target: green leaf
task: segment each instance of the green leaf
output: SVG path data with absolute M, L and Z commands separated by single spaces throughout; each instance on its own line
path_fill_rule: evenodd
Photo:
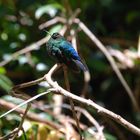
M 58 24 L 54 26 L 49 30 L 50 35 L 51 34 L 52 34 L 56 32 L 59 32 L 62 28 L 63 26 L 60 24 Z M 47 35 L 49 34 L 47 33 L 46 33 Z
M 126 21 L 128 24 L 132 23 L 135 19 L 139 18 L 139 11 L 132 11 L 128 13 L 126 17 Z
M 55 27 L 54 25 L 52 29 L 51 27 L 50 33 L 53 34 L 55 32 L 59 32 L 61 30 L 63 26 L 61 24 L 57 24 Z
M 9 92 L 11 90 L 12 86 L 12 82 L 11 81 L 7 76 L 0 74 L 0 87 L 3 89 L 7 92 Z
M 24 101 L 22 99 L 13 97 L 10 95 L 9 95 L 2 96 L 2 99 L 7 100 L 5 101 L 11 102 L 15 104 L 20 104 Z M 25 108 L 25 107 L 26 106 L 22 107 Z
M 108 133 L 105 133 L 105 136 L 107 140 L 116 140 L 118 139 L 114 136 Z
M 0 67 L 0 74 L 5 74 L 6 72 L 5 68 L 4 67 Z
M 36 10 L 35 15 L 36 19 L 39 19 L 42 15 L 46 13 L 47 14 L 51 16 L 52 17 L 54 17 L 56 14 L 58 10 L 64 11 L 64 7 L 61 5 L 57 3 L 53 3 L 53 4 L 46 5 L 41 7 Z

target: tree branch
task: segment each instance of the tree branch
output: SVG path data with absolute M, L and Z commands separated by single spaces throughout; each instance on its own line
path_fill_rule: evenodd
M 39 117 L 39 116 L 32 112 L 28 112 L 28 115 L 27 113 L 26 118 L 32 121 L 33 121 L 45 124 L 48 126 L 49 126 L 54 129 L 60 131 L 58 132 L 64 133 L 60 130 L 62 127 L 62 126 L 51 121 L 50 120 L 48 121 L 45 119 Z M 24 114 L 25 110 L 20 108 L 17 108 L 17 105 L 16 105 L 12 103 L 10 103 L 2 99 L 0 99 L 0 106 L 3 108 L 8 109 L 12 110 L 10 109 L 16 108 L 14 111 L 20 114 Z M 5 137 L 5 140 L 9 139 L 8 138 L 13 136 L 13 134 L 17 133 L 18 129 L 19 128 L 17 128 L 12 131 L 12 132 L 5 136 L 1 137 L 0 136 L 0 140 L 4 140 Z
M 11 61 L 17 59 L 18 56 L 24 54 L 25 54 L 34 50 L 36 50 L 40 48 L 40 46 L 41 46 L 47 42 L 49 38 L 48 36 L 46 37 L 45 37 L 38 41 L 28 46 L 27 46 L 24 48 L 12 54 L 9 59 L 1 61 L 0 63 L 0 67 L 4 66 L 10 62 Z M 65 33 L 65 32 L 67 28 L 68 27 L 64 25 L 62 29 L 60 31 L 61 34 Z
M 58 83 L 53 81 L 52 79 L 52 75 L 54 71 L 58 68 L 58 66 L 56 63 L 45 76 L 47 82 L 54 88 L 55 92 L 59 93 L 67 97 L 72 99 L 85 105 L 89 106 L 93 108 L 97 111 L 97 113 L 105 116 L 115 121 L 133 133 L 139 136 L 140 136 L 140 129 L 127 121 L 119 115 L 116 114 L 111 111 L 108 110 L 100 106 L 91 100 L 89 99 L 85 99 L 81 97 L 77 96 L 74 94 L 70 92 L 69 92 L 58 85 Z
M 139 110 L 140 110 L 137 102 L 133 95 L 133 92 L 132 91 L 125 80 L 116 64 L 113 58 L 109 53 L 107 49 L 105 47 L 92 32 L 87 28 L 85 24 L 78 19 L 75 19 L 74 22 L 79 25 L 79 26 L 83 31 L 96 45 L 104 54 L 110 63 L 117 76 L 121 82 L 122 84 L 129 96 L 135 111 L 139 112 Z
M 13 137 L 13 140 L 16 138 L 19 132 L 22 128 L 22 126 L 27 115 L 27 111 L 28 112 L 31 105 L 32 104 L 28 103 L 25 111 L 22 117 L 22 119 L 20 123 L 17 131 Z

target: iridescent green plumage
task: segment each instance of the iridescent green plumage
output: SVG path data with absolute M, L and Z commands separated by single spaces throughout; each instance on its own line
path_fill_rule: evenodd
M 62 36 L 58 33 L 53 33 L 53 34 L 47 43 L 47 48 L 48 54 L 54 58 L 58 63 L 62 63 L 66 65 L 70 68 L 75 71 L 79 71 L 80 69 L 84 71 L 88 70 L 87 69 L 82 62 L 81 59 L 78 54 L 72 46 L 73 45 L 69 42 Z

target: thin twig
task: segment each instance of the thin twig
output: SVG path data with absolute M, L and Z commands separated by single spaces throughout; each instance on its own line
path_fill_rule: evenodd
M 12 138 L 15 133 L 17 133 L 18 129 L 19 128 L 16 128 L 8 134 L 2 137 L 0 137 L 0 140 L 7 140 Z
M 42 76 L 41 78 L 28 82 L 14 86 L 12 89 L 13 90 L 20 89 L 32 86 L 37 84 L 45 80 L 44 76 L 43 78 Z
M 39 24 L 39 29 L 41 30 L 55 24 L 59 22 L 65 24 L 66 24 L 67 20 L 65 18 L 61 17 L 58 17 L 58 16 L 46 22 L 41 24 L 40 26 Z M 71 25 L 73 22 L 74 18 L 76 18 L 81 11 L 81 9 L 77 8 L 73 15 L 69 18 L 68 23 Z
M 20 107 L 25 105 L 25 104 L 29 103 L 42 96 L 52 91 L 56 91 L 53 89 L 49 89 L 48 91 L 41 93 L 23 102 L 10 110 L 0 116 L 1 119 L 3 117 L 14 111 Z
M 86 93 L 88 86 L 88 84 L 91 78 L 89 70 L 88 71 L 84 71 L 84 84 L 81 95 L 84 96 L 85 92 Z M 72 44 L 75 50 L 78 52 L 78 48 L 76 38 L 76 34 L 75 30 L 72 29 L 70 32 L 72 37 Z
M 126 68 L 126 67 L 130 68 L 134 67 L 135 63 L 134 65 L 134 60 L 126 55 L 126 54 L 116 49 L 114 49 L 110 47 L 108 47 L 108 52 L 118 60 L 120 65 L 123 67 L 121 68 Z
M 68 24 L 71 25 L 72 25 L 73 22 L 76 17 L 80 14 L 81 10 L 80 8 L 77 8 L 70 18 L 69 17 Z
M 70 98 L 69 99 L 69 103 L 70 101 L 71 108 L 73 115 L 74 118 L 76 122 L 78 131 L 79 131 L 80 139 L 82 140 L 83 139 L 82 134 L 80 127 L 78 117 L 77 119 L 77 115 L 75 109 L 73 100 Z M 66 87 L 67 90 L 70 91 L 70 86 L 68 78 L 67 69 L 67 67 L 65 66 L 63 66 L 64 76 Z
M 137 52 L 139 58 L 140 56 L 140 36 L 139 34 L 138 45 L 138 51 Z
M 44 44 L 48 41 L 48 37 L 44 37 L 44 38 L 28 46 L 23 49 L 16 52 L 11 55 L 10 58 L 1 62 L 0 63 L 0 67 L 5 65 L 9 63 L 11 61 L 17 59 L 18 56 L 24 54 L 33 50 L 39 49 L 40 46 Z
M 17 133 L 16 132 L 12 139 L 14 140 L 17 136 L 19 131 L 22 129 L 22 126 L 26 117 L 28 111 L 31 105 L 32 104 L 28 103 L 25 111 L 22 117 L 22 119 L 19 125 Z
M 107 58 L 116 74 L 124 87 L 128 94 L 130 98 L 133 105 L 135 111 L 136 109 L 137 113 L 139 111 L 139 107 L 137 102 L 133 95 L 133 92 L 132 91 L 125 80 L 116 64 L 113 58 L 109 53 L 105 47 L 92 32 L 87 28 L 85 24 L 78 19 L 74 19 L 76 20 L 74 22 L 78 24 L 79 26 L 84 32 L 97 46 L 104 54 Z
M 22 129 L 21 129 L 23 133 L 24 137 L 24 140 L 27 140 L 26 134 L 24 128 L 22 126 Z
M 39 24 L 39 29 L 41 30 L 55 24 L 59 22 L 63 23 L 67 23 L 66 22 L 65 18 L 60 17 L 56 17 L 46 22 L 41 24 L 40 26 Z
M 26 117 L 28 118 L 26 119 L 30 119 L 29 120 L 45 124 L 48 126 L 49 126 L 54 129 L 56 130 L 60 130 L 58 129 L 62 128 L 62 126 L 55 123 L 49 120 L 49 121 L 45 119 L 39 117 L 39 116 L 32 112 L 29 112 Z M 9 110 L 10 109 L 12 109 L 16 107 L 17 105 L 14 104 L 9 102 L 2 99 L 0 99 L 0 105 L 1 107 Z M 24 114 L 25 110 L 20 108 L 18 108 L 14 110 L 16 112 L 20 114 Z
M 88 111 L 79 107 L 75 107 L 76 110 L 82 112 L 88 119 L 96 128 L 99 134 L 100 138 L 98 139 L 105 140 L 105 138 L 103 134 L 103 127 L 101 127 L 97 121 L 90 115 Z
M 88 86 L 90 79 L 90 72 L 89 71 L 85 71 L 83 72 L 84 76 L 84 85 L 81 93 L 81 97 L 85 97 L 86 91 L 87 93 Z M 78 53 L 78 48 L 76 38 L 76 34 L 75 30 L 71 29 L 70 34 L 71 32 L 72 41 L 71 41 L 74 48 Z M 81 113 L 80 111 L 77 115 L 78 119 L 80 120 Z
M 24 95 L 26 94 L 22 91 L 19 90 L 21 89 L 32 86 L 33 85 L 35 85 L 43 81 L 44 79 L 44 77 L 41 77 L 41 78 L 28 82 L 17 85 L 12 88 L 10 92 L 11 96 L 25 100 L 28 100 L 30 97 L 28 95 Z
M 100 126 L 98 122 L 92 117 L 88 111 L 80 107 L 76 106 L 74 107 L 76 111 L 80 112 L 93 124 L 96 128 L 98 132 L 100 137 L 99 140 L 101 140 L 105 139 L 104 135 L 103 134 L 103 126 Z M 62 107 L 69 109 L 71 109 L 71 107 L 67 104 L 63 104 Z
M 92 117 L 94 116 L 91 116 L 89 112 L 85 109 L 78 106 L 75 106 L 75 110 L 78 112 L 81 112 L 92 124 L 96 127 L 98 135 L 101 137 L 105 137 L 101 135 L 103 135 L 103 131 L 102 133 L 103 129 L 103 126 L 100 126 L 98 122 Z M 57 106 L 57 105 L 52 104 L 50 105 L 44 105 L 46 106 L 41 105 L 41 109 L 40 106 L 37 107 L 43 111 L 47 111 L 46 110 L 59 107 L 67 109 L 70 109 L 71 111 L 71 106 L 68 104 L 62 104 Z M 82 125 L 84 125 L 80 122 L 79 121 L 80 127 L 80 128 L 85 129 Z M 60 119 L 61 121 L 61 116 Z
M 95 134 L 96 136 L 98 132 L 96 132 L 92 129 L 94 128 L 90 128 L 86 126 L 86 125 L 81 122 L 80 123 L 80 127 L 84 132 L 87 131 L 88 132 L 95 137 Z M 64 119 L 68 119 L 66 120 L 76 126 L 76 124 L 75 120 L 70 117 L 68 117 Z M 62 118 L 60 117 L 59 119 L 61 123 Z M 100 140 L 102 139 L 98 139 L 96 140 Z
M 88 106 L 90 106 L 96 110 L 98 114 L 104 115 L 105 116 L 115 121 L 133 133 L 139 136 L 140 136 L 140 129 L 134 125 L 130 123 L 126 120 L 124 119 L 119 115 L 115 114 L 115 113 L 104 108 L 100 106 L 91 100 L 89 99 L 85 99 L 69 92 L 58 85 L 58 83 L 53 81 L 51 77 L 52 77 L 53 72 L 57 69 L 58 65 L 56 63 L 45 76 L 46 77 L 46 81 L 54 88 L 55 88 L 55 92 L 60 93 L 65 96 L 70 98 L 78 102 L 79 102 Z
M 34 50 L 38 50 L 40 47 L 41 46 L 47 42 L 49 38 L 49 36 L 45 37 L 42 39 L 30 45 L 25 47 L 25 48 L 18 51 L 12 54 L 9 59 L 1 61 L 0 63 L 0 67 L 4 66 L 9 63 L 9 62 L 14 60 L 17 59 L 18 56 L 32 51 Z M 61 28 L 59 32 L 63 34 L 63 32 L 65 32 L 67 28 L 65 25 L 64 25 L 62 29 Z

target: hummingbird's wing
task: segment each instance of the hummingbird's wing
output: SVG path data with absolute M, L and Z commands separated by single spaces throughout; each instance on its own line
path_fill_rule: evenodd
M 72 48 L 72 44 L 70 42 L 66 41 L 62 43 L 60 49 L 62 53 L 63 57 L 63 61 L 64 60 L 66 61 L 64 62 L 67 66 L 72 68 L 74 70 L 79 71 L 80 69 L 84 71 L 87 71 L 87 67 L 83 64 L 80 57 L 73 47 Z

